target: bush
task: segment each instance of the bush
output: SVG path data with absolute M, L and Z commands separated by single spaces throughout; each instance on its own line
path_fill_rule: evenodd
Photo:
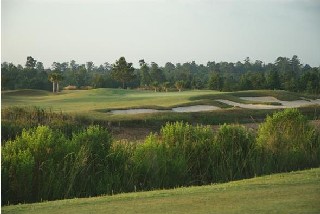
M 136 184 L 134 180 L 134 167 L 133 156 L 136 149 L 137 143 L 132 143 L 125 141 L 117 141 L 112 143 L 108 157 L 109 159 L 109 164 L 110 176 L 108 176 L 108 180 L 105 184 L 108 189 L 106 193 L 110 194 L 115 193 L 124 192 L 128 192 L 137 190 L 137 185 L 135 189 L 134 187 Z
M 62 181 L 63 177 L 59 177 L 61 166 L 60 161 L 64 158 L 66 150 L 65 147 L 65 139 L 60 133 L 54 132 L 49 128 L 45 126 L 40 126 L 35 129 L 25 130 L 22 133 L 16 140 L 7 142 L 3 147 L 2 171 L 6 172 L 2 178 L 8 183 L 8 187 L 3 195 L 4 201 L 11 201 L 15 202 L 20 201 L 25 201 L 29 202 L 34 201 L 55 199 L 58 198 L 61 191 L 64 187 Z
M 215 153 L 213 158 L 214 163 L 215 177 L 217 177 L 218 181 L 229 181 L 244 178 L 253 177 L 253 168 L 255 161 L 254 157 L 255 147 L 255 142 L 254 138 L 253 133 L 247 130 L 244 126 L 234 125 L 228 125 L 224 124 L 224 125 L 220 127 L 216 135 L 215 140 Z
M 191 185 L 192 184 L 204 184 L 210 182 L 212 178 L 212 174 L 210 172 L 210 168 L 212 167 L 212 163 L 211 159 L 213 150 L 213 141 L 214 137 L 213 132 L 209 126 L 193 126 L 187 123 L 179 122 L 173 123 L 168 123 L 161 129 L 160 134 L 160 138 L 163 144 L 170 148 L 170 152 L 172 153 L 173 157 L 177 157 L 176 161 L 181 163 L 186 162 L 186 168 L 184 173 L 187 178 L 185 184 Z
M 9 203 L 17 203 L 22 201 L 26 202 L 30 202 L 32 201 L 30 196 L 32 195 L 33 173 L 35 161 L 34 158 L 29 150 L 21 150 L 12 148 L 14 143 L 15 142 L 8 142 L 7 146 L 2 150 L 2 163 L 1 167 L 2 187 L 2 204 Z
M 44 200 L 51 200 L 72 197 L 82 197 L 106 193 L 108 189 L 106 184 L 110 175 L 108 172 L 110 164 L 108 156 L 112 140 L 111 136 L 108 131 L 98 126 L 90 126 L 85 130 L 74 135 L 71 141 L 65 138 L 61 132 L 53 130 L 46 126 L 39 126 L 36 128 L 22 131 L 22 134 L 13 141 L 8 141 L 2 147 L 2 161 L 1 165 L 2 175 L 2 197 L 2 203 L 34 202 Z
M 318 153 L 320 144 L 319 143 L 318 136 L 313 126 L 310 126 L 306 118 L 296 109 L 286 109 L 286 110 L 279 112 L 267 117 L 266 122 L 262 123 L 259 128 L 258 133 L 257 143 L 261 153 L 262 161 L 265 163 L 262 171 L 267 173 L 274 172 L 279 172 L 305 168 L 308 167 L 313 166 L 313 163 L 317 162 Z
M 222 182 L 252 177 L 255 175 L 313 167 L 318 167 L 320 162 L 320 135 L 296 109 L 288 109 L 268 117 L 265 123 L 260 125 L 256 139 L 253 133 L 242 126 L 236 125 L 222 125 L 215 134 L 209 126 L 193 126 L 183 122 L 167 123 L 161 130 L 159 134 L 149 134 L 143 143 L 139 144 L 120 141 L 114 143 L 112 137 L 106 129 L 99 126 L 91 126 L 80 131 L 73 131 L 71 136 L 64 135 L 61 131 L 44 126 L 23 130 L 21 135 L 2 144 L 1 176 L 2 180 L 2 204 L 39 201 L 78 197 L 84 197 L 125 192 L 177 187 Z M 19 113 L 26 116 L 24 112 Z
M 77 192 L 77 196 L 83 196 L 103 194 L 108 191 L 107 185 L 105 185 L 106 180 L 109 175 L 109 163 L 108 156 L 112 141 L 112 138 L 109 132 L 105 129 L 98 126 L 90 126 L 85 130 L 73 135 L 71 143 L 75 147 L 74 151 L 76 152 L 76 160 L 79 162 L 75 164 L 80 167 L 73 173 L 76 173 L 74 182 L 73 191 Z
M 144 143 L 137 146 L 133 157 L 135 169 L 135 184 L 139 189 L 143 190 L 150 190 L 150 189 L 180 186 L 181 185 L 186 184 L 187 172 L 187 161 L 184 154 L 178 151 L 178 149 L 170 147 L 163 142 L 157 135 L 151 134 L 146 138 Z

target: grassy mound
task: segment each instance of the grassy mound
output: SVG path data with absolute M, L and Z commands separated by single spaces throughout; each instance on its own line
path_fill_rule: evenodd
M 63 200 L 50 202 L 9 206 L 2 207 L 2 213 L 78 213 L 182 213 L 282 213 L 320 213 L 320 207 L 319 201 L 320 195 L 320 168 L 295 172 L 270 175 L 266 176 L 221 184 L 197 187 L 181 188 L 170 190 L 164 190 L 134 193 L 122 194 L 117 195 L 80 199 Z
M 42 90 L 25 89 L 21 89 L 23 90 L 14 90 L 6 91 L 2 91 L 2 96 L 6 97 L 9 96 L 27 96 L 25 97 L 34 96 L 46 96 L 50 95 L 50 92 Z

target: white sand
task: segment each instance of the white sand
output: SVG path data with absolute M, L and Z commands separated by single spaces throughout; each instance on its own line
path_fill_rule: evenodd
M 118 115 L 119 114 L 137 114 L 150 113 L 169 112 L 195 112 L 208 111 L 220 109 L 219 107 L 207 105 L 194 105 L 196 106 L 178 107 L 174 108 L 171 110 L 164 110 L 146 109 L 136 109 L 118 110 L 111 110 L 110 113 Z
M 110 113 L 118 115 L 121 114 L 135 114 L 152 113 L 164 112 L 167 110 L 163 110 L 149 109 L 127 109 L 125 110 L 111 110 Z
M 179 107 L 173 108 L 172 111 L 175 112 L 194 112 L 209 111 L 221 109 L 219 107 L 207 105 L 195 105 L 195 106 Z
M 295 108 L 309 105 L 320 104 L 320 99 L 314 100 L 309 100 L 311 101 L 305 100 L 287 101 L 283 101 L 279 100 L 274 97 L 268 96 L 264 97 L 240 97 L 241 99 L 251 101 L 269 102 L 276 102 L 280 103 L 286 108 Z
M 244 104 L 235 102 L 228 100 L 219 99 L 215 101 L 217 101 L 233 106 L 248 109 L 276 109 L 291 108 L 295 108 L 309 105 L 313 105 L 315 104 L 320 105 L 320 99 L 307 101 L 307 100 L 286 101 L 282 101 L 270 96 L 266 96 L 264 97 L 240 97 L 240 99 L 256 102 L 277 102 L 282 104 L 280 105 L 275 105 L 253 104 Z M 220 109 L 219 107 L 207 105 L 193 105 L 195 106 L 179 107 L 174 108 L 171 110 L 167 110 L 145 109 L 138 109 L 116 110 L 111 110 L 110 112 L 117 115 L 120 114 L 139 114 L 148 113 L 171 112 L 194 112 L 211 111 Z
M 240 99 L 251 101 L 267 102 L 278 102 L 280 101 L 276 98 L 271 96 L 265 96 L 263 97 L 240 97 Z
M 283 106 L 268 105 L 258 104 L 244 104 L 235 102 L 228 100 L 218 99 L 220 100 L 216 100 L 218 101 L 232 106 L 237 107 L 248 109 L 280 109 L 285 107 Z

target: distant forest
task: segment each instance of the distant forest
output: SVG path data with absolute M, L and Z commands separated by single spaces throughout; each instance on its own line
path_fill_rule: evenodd
M 307 64 L 301 64 L 300 59 L 295 54 L 291 59 L 286 57 L 278 57 L 275 62 L 266 64 L 259 60 L 252 62 L 248 56 L 243 62 L 220 62 L 210 61 L 205 65 L 202 64 L 198 65 L 194 61 L 181 64 L 180 63 L 174 64 L 168 61 L 163 68 L 154 62 L 147 63 L 143 60 L 139 61 L 139 68 L 133 68 L 131 63 L 127 63 L 123 56 L 113 64 L 106 63 L 96 66 L 91 60 L 85 64 L 78 64 L 73 59 L 69 62 L 53 62 L 51 68 L 45 69 L 42 62 L 38 61 L 29 55 L 24 66 L 5 62 L 1 63 L 1 90 L 30 89 L 52 90 L 53 87 L 51 82 L 59 82 L 60 88 L 73 89 L 106 88 L 133 88 L 148 89 L 158 91 L 165 91 L 177 88 L 179 91 L 183 89 L 209 89 L 223 91 L 250 90 L 255 89 L 279 89 L 296 92 L 300 92 L 314 94 L 320 94 L 320 67 L 312 67 Z

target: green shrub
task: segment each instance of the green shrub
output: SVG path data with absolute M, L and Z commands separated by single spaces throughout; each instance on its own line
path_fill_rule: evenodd
M 165 188 L 178 186 L 186 184 L 187 172 L 187 161 L 184 154 L 177 148 L 171 147 L 162 142 L 162 140 L 157 135 L 151 134 L 146 138 L 144 143 L 137 146 L 133 157 L 135 169 L 135 184 L 138 189 L 143 189 L 145 190 L 159 188 Z
M 187 166 L 186 170 L 184 173 L 187 178 L 185 184 L 191 185 L 192 184 L 204 184 L 210 182 L 212 178 L 212 173 L 209 171 L 212 167 L 212 163 L 211 159 L 213 150 L 213 133 L 212 129 L 208 126 L 193 126 L 187 123 L 179 122 L 173 123 L 168 123 L 161 129 L 160 134 L 160 138 L 163 144 L 167 145 L 169 147 L 173 157 L 177 157 L 177 162 L 186 162 Z
M 75 171 L 76 175 L 72 175 L 75 177 L 75 182 L 73 188 L 73 192 L 77 192 L 77 196 L 87 196 L 94 195 L 103 194 L 108 191 L 108 186 L 106 185 L 106 181 L 110 173 L 108 156 L 112 141 L 112 138 L 110 134 L 106 129 L 99 126 L 90 126 L 85 130 L 73 135 L 71 144 L 75 145 L 76 159 L 79 162 L 75 164 L 80 168 Z
M 41 126 L 25 130 L 13 140 L 5 142 L 2 146 L 1 174 L 2 182 L 2 204 L 39 201 L 78 197 L 84 197 L 125 192 L 167 188 L 182 186 L 199 185 L 252 177 L 256 175 L 312 167 L 318 167 L 320 162 L 320 133 L 310 126 L 305 118 L 296 109 L 288 109 L 268 117 L 265 123 L 260 125 L 256 139 L 253 133 L 242 126 L 236 125 L 222 125 L 215 134 L 209 126 L 194 126 L 183 122 L 167 123 L 161 130 L 159 134 L 151 134 L 147 136 L 144 142 L 139 144 L 122 141 L 114 142 L 108 130 L 99 126 L 91 126 L 80 131 L 74 131 L 71 125 L 64 126 L 73 133 L 65 134 L 55 127 Z M 60 126 L 56 119 L 54 124 Z
M 213 158 L 214 164 L 215 175 L 218 179 L 218 181 L 227 181 L 239 179 L 253 176 L 254 157 L 255 147 L 254 135 L 243 126 L 235 125 L 225 125 L 221 126 L 216 134 L 215 141 L 215 153 Z
M 60 133 L 54 132 L 49 128 L 45 126 L 40 126 L 35 129 L 24 130 L 21 135 L 16 140 L 7 142 L 3 147 L 3 152 L 2 169 L 8 177 L 6 180 L 8 182 L 9 190 L 8 196 L 15 192 L 17 195 L 15 200 L 20 201 L 34 201 L 54 199 L 60 196 L 59 194 L 63 188 L 62 178 L 59 177 L 60 167 L 61 167 L 60 162 L 65 156 L 65 139 Z M 26 186 L 25 182 L 15 182 L 23 178 L 25 178 L 26 183 L 30 178 L 32 182 L 30 186 L 28 182 L 28 190 L 30 194 L 25 193 L 26 189 L 25 186 Z M 4 197 L 6 202 L 6 195 L 5 193 Z
M 128 192 L 137 190 L 137 186 L 135 189 L 134 176 L 134 167 L 133 156 L 137 145 L 136 143 L 132 143 L 125 141 L 116 141 L 112 143 L 108 157 L 109 159 L 109 169 L 111 174 L 108 178 L 108 180 L 105 184 L 108 189 L 106 193 L 110 194 L 115 193 L 124 192 Z
M 135 169 L 135 178 L 136 182 L 135 185 L 140 189 L 144 189 L 159 188 L 161 185 L 161 181 L 163 176 L 163 171 L 165 163 L 162 161 L 166 161 L 163 158 L 165 151 L 164 152 L 165 147 L 158 143 L 157 136 L 152 134 L 150 134 L 146 139 L 144 143 L 137 146 L 133 158 Z
M 35 160 L 29 150 L 13 149 L 11 144 L 14 144 L 14 142 L 8 142 L 7 146 L 2 150 L 2 163 L 1 167 L 2 187 L 2 204 L 11 203 L 15 203 L 23 201 L 26 202 L 31 202 L 30 197 L 32 193 L 33 173 Z
M 265 173 L 285 171 L 308 167 L 312 166 L 318 156 L 317 154 L 319 150 L 319 143 L 316 131 L 308 122 L 306 118 L 296 109 L 286 109 L 286 110 L 279 112 L 267 117 L 266 122 L 262 123 L 259 128 L 258 133 L 257 143 L 261 152 L 262 161 L 264 166 L 261 170 Z

